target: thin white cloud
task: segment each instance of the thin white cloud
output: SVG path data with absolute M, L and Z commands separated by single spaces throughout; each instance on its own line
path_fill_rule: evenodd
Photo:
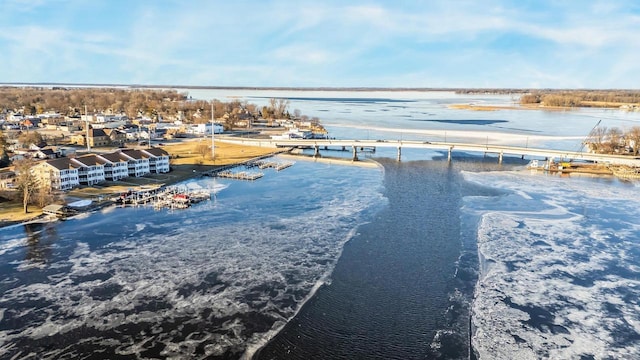
M 465 82 L 456 73 L 464 73 L 469 86 L 493 81 L 498 85 L 517 86 L 516 80 L 526 86 L 535 82 L 561 87 L 577 84 L 610 84 L 602 73 L 627 85 L 637 68 L 634 64 L 635 48 L 639 48 L 640 14 L 630 14 L 622 2 L 597 1 L 579 7 L 574 3 L 554 3 L 552 10 L 545 10 L 545 4 L 530 5 L 497 0 L 485 2 L 468 1 L 390 2 L 374 1 L 302 3 L 276 0 L 271 2 L 133 2 L 118 18 L 118 25 L 110 28 L 97 19 L 94 25 L 78 30 L 72 22 L 41 25 L 37 23 L 6 21 L 0 24 L 0 44 L 9 60 L 3 60 L 0 78 L 18 79 L 20 72 L 34 78 L 64 76 L 75 68 L 91 70 L 85 76 L 107 83 L 113 77 L 144 83 L 191 82 L 198 84 L 279 85 L 380 85 L 407 82 L 407 86 L 441 86 L 448 81 Z M 508 78 L 511 61 L 518 64 L 528 72 Z M 26 2 L 34 13 L 51 4 L 44 1 Z M 24 0 L 7 0 L 0 4 L 0 9 L 25 5 Z M 462 70 L 469 67 L 492 70 L 473 74 Z M 68 5 L 69 19 L 75 18 L 76 7 Z M 96 65 L 107 62 L 110 67 L 104 73 Z M 106 1 L 100 5 L 109 9 L 111 2 Z M 52 0 L 71 4 L 75 0 Z M 28 71 L 22 64 L 31 64 Z
M 307 44 L 293 44 L 281 47 L 280 47 L 271 52 L 270 56 L 276 59 L 287 63 L 291 62 L 306 65 L 318 65 L 325 64 L 332 61 L 335 61 L 338 55 L 337 54 L 333 54 L 325 50 L 319 49 Z

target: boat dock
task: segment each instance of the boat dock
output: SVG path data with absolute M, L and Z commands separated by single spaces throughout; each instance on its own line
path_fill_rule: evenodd
M 292 166 L 295 163 L 291 162 L 283 162 L 271 161 L 261 160 L 253 163 L 252 165 L 255 166 L 259 167 L 261 169 L 273 168 L 277 171 L 280 171 Z
M 114 200 L 116 204 L 137 206 L 150 204 L 156 209 L 166 208 L 177 209 L 187 208 L 193 204 L 206 200 L 210 200 L 211 196 L 209 192 L 205 190 L 190 190 L 181 188 L 176 186 L 170 186 L 168 187 L 160 187 L 152 189 L 147 189 L 143 188 L 138 190 L 131 190 L 118 196 Z
M 256 180 L 264 176 L 264 174 L 260 172 L 256 172 L 240 171 L 235 172 L 230 170 L 221 171 L 217 172 L 214 176 L 225 178 L 240 180 L 249 180 L 251 181 Z
M 281 150 L 276 153 L 269 154 L 264 156 L 252 159 L 242 163 L 224 166 L 202 173 L 202 176 L 218 177 L 223 178 L 239 180 L 247 180 L 252 181 L 263 177 L 265 173 L 253 171 L 249 171 L 248 169 L 255 168 L 263 169 L 272 168 L 278 171 L 280 171 L 292 166 L 295 162 L 286 161 L 282 162 L 271 160 L 266 160 L 281 152 L 289 152 Z

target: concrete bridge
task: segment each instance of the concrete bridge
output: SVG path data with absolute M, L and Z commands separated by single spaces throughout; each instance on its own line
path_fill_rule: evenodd
M 226 142 L 264 147 L 271 147 L 310 148 L 315 150 L 315 156 L 319 156 L 322 149 L 337 148 L 344 150 L 350 149 L 354 160 L 358 160 L 358 152 L 366 149 L 385 148 L 397 148 L 397 160 L 401 160 L 403 148 L 439 150 L 448 151 L 448 160 L 451 161 L 451 152 L 456 151 L 497 154 L 500 164 L 504 155 L 522 157 L 526 156 L 568 161 L 573 160 L 581 160 L 616 165 L 624 165 L 640 167 L 640 157 L 617 155 L 597 154 L 571 151 L 512 146 L 468 143 L 415 141 L 403 140 L 357 140 L 313 139 L 288 139 L 284 140 L 268 139 L 246 139 L 230 137 L 217 137 L 216 140 Z

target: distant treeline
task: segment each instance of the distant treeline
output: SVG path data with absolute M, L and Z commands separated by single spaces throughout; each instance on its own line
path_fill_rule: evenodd
M 0 112 L 17 112 L 26 115 L 36 115 L 46 112 L 53 112 L 63 115 L 72 116 L 83 114 L 86 106 L 87 112 L 100 112 L 125 113 L 134 119 L 139 113 L 148 114 L 155 112 L 171 112 L 186 108 L 188 110 L 204 104 L 186 104 L 187 95 L 173 90 L 132 90 L 109 88 L 59 88 L 15 87 L 0 87 Z
M 271 119 L 292 117 L 288 109 L 289 102 L 285 99 L 271 99 L 268 106 L 259 107 L 246 101 L 233 100 L 229 102 L 194 100 L 185 92 L 179 92 L 175 90 L 99 88 L 85 87 L 74 88 L 58 87 L 47 88 L 43 87 L 21 87 L 7 86 L 0 88 L 0 114 L 17 113 L 25 115 L 37 115 L 48 112 L 52 112 L 65 116 L 78 116 L 85 113 L 125 114 L 132 119 L 143 116 L 155 119 L 159 118 L 182 119 L 186 122 L 194 122 L 198 123 L 210 121 L 212 114 L 217 119 L 225 118 L 228 126 L 233 127 L 234 122 L 246 117 Z M 296 110 L 294 115 L 298 118 L 308 118 Z
M 625 104 L 640 104 L 640 90 L 550 90 L 546 91 L 535 91 L 521 96 L 520 103 L 524 105 L 537 104 L 548 106 L 569 107 L 606 107 L 619 106 Z

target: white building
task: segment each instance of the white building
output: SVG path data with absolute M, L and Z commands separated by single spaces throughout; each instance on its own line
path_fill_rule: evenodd
M 151 173 L 168 173 L 170 170 L 169 154 L 162 149 L 158 148 L 153 148 L 149 149 L 144 149 L 140 151 L 149 157 L 149 168 Z
M 190 132 L 194 134 L 205 135 L 211 135 L 212 133 L 212 124 L 210 123 L 206 123 L 204 124 L 196 124 L 192 125 L 191 130 Z M 215 134 L 219 134 L 223 133 L 224 129 L 223 125 L 218 123 L 215 123 L 213 128 L 215 132 Z
M 78 168 L 74 166 L 69 158 L 60 158 L 58 159 L 43 161 L 32 167 L 31 171 L 34 175 L 41 186 L 49 186 L 53 189 L 58 190 L 69 190 L 79 185 L 79 177 Z
M 120 151 L 120 153 L 127 160 L 128 164 L 128 170 L 129 176 L 140 177 L 150 173 L 150 169 L 149 156 L 144 154 L 139 150 L 135 150 L 129 149 Z
M 96 155 L 88 155 L 84 156 L 70 159 L 72 166 L 76 166 L 78 169 L 79 182 L 90 186 L 95 184 L 100 183 L 105 181 L 105 175 L 103 161 L 99 159 Z
M 103 160 L 104 172 L 105 180 L 113 181 L 117 181 L 121 179 L 125 178 L 129 176 L 128 165 L 128 160 L 118 152 L 114 153 L 104 154 L 97 154 L 98 159 Z
M 313 133 L 311 131 L 307 130 L 300 130 L 296 128 L 292 128 L 285 132 L 281 135 L 272 135 L 271 138 L 276 140 L 297 139 L 309 139 L 313 137 Z

